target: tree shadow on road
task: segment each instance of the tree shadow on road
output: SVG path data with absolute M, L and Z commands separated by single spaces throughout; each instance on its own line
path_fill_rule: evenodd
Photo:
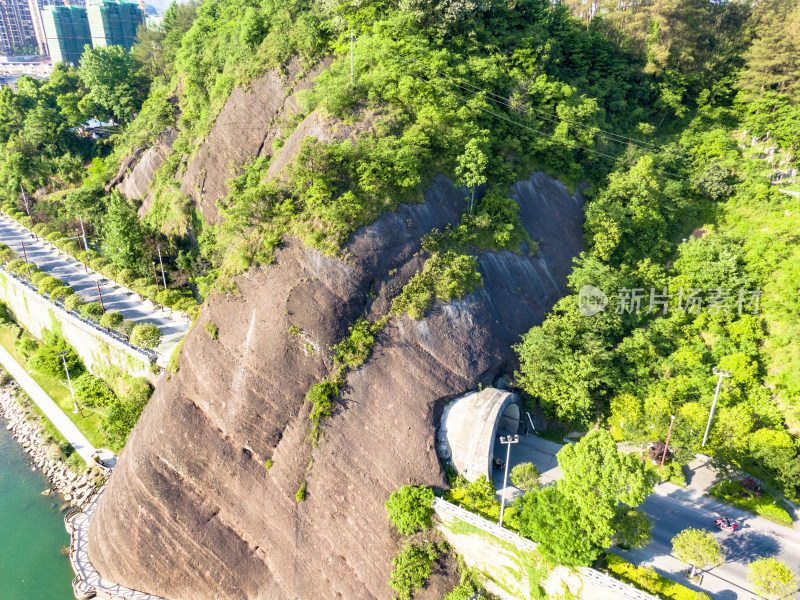
M 778 541 L 767 535 L 750 530 L 737 533 L 727 536 L 720 543 L 728 562 L 739 562 L 748 563 L 758 558 L 776 556 L 780 550 L 780 545 Z

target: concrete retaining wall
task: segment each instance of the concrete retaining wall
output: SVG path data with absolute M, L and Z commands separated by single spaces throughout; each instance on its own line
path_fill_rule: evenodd
M 486 576 L 484 583 L 487 590 L 504 600 L 526 600 L 531 597 L 531 585 L 540 585 L 550 597 L 556 597 L 564 593 L 565 586 L 572 593 L 585 600 L 659 600 L 654 596 L 650 595 L 594 569 L 584 567 L 570 570 L 564 567 L 557 567 L 539 581 L 533 582 L 529 579 L 535 572 L 535 566 L 540 560 L 536 554 L 537 544 L 464 509 L 440 498 L 436 498 L 433 505 L 438 521 L 438 528 L 457 553 L 461 555 L 467 565 L 478 570 Z
M 144 376 L 154 383 L 159 377 L 150 371 L 150 357 L 131 346 L 127 346 L 98 327 L 83 321 L 26 286 L 23 282 L 4 270 L 0 268 L 0 298 L 8 304 L 18 322 L 36 338 L 41 339 L 44 329 L 59 331 L 66 341 L 74 348 L 90 371 L 100 375 L 106 366 L 117 366 L 134 376 Z

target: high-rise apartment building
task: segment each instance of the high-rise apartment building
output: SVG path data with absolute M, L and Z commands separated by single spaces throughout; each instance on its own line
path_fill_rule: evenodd
M 32 20 L 27 0 L 0 0 L 0 53 L 8 54 L 19 48 L 36 45 L 36 39 Z
M 44 30 L 49 53 L 53 63 L 62 62 L 69 64 L 78 65 L 86 45 L 92 43 L 86 8 L 78 6 L 62 6 L 46 6 L 42 12 Z
M 144 23 L 145 16 L 144 12 L 137 3 L 123 1 L 105 0 L 90 0 L 87 6 L 87 10 L 92 40 L 92 46 L 96 48 L 103 46 L 120 45 L 129 50 L 134 43 L 138 26 Z

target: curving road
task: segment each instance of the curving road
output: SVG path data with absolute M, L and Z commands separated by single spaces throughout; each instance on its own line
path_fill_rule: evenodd
M 157 350 L 162 356 L 168 357 L 174 347 L 183 337 L 189 329 L 189 323 L 174 319 L 165 312 L 156 308 L 149 303 L 143 303 L 129 291 L 92 270 L 87 273 L 84 265 L 60 251 L 8 217 L 0 213 L 0 240 L 9 246 L 22 257 L 22 242 L 25 242 L 25 251 L 29 262 L 33 262 L 44 271 L 64 281 L 87 301 L 98 302 L 97 282 L 100 282 L 104 309 L 121 313 L 125 319 L 143 323 L 148 322 L 155 323 L 162 332 L 162 341 Z
M 651 543 L 644 548 L 625 552 L 615 548 L 610 550 L 637 565 L 651 567 L 664 576 L 693 589 L 711 594 L 715 600 L 754 600 L 758 598 L 747 578 L 747 567 L 750 562 L 760 557 L 774 557 L 785 562 L 800 577 L 800 529 L 785 527 L 706 497 L 702 494 L 716 478 L 705 465 L 707 461 L 697 460 L 702 465 L 694 471 L 688 489 L 669 483 L 661 483 L 639 508 L 644 510 L 654 524 Z M 717 537 L 726 556 L 726 563 L 703 574 L 700 586 L 692 584 L 683 577 L 690 567 L 671 556 L 671 538 L 688 527 L 708 530 Z M 520 436 L 519 443 L 512 446 L 510 468 L 522 462 L 533 462 L 542 474 L 540 481 L 546 484 L 561 478 L 556 456 L 562 446 L 533 435 Z M 732 534 L 719 531 L 712 524 L 716 516 L 741 519 L 742 531 Z M 496 489 L 501 490 L 503 473 L 499 470 L 494 473 Z M 505 449 L 497 443 L 494 454 L 504 457 Z M 509 485 L 506 498 L 510 498 L 520 492 Z M 800 599 L 800 592 L 793 597 Z
M 748 564 L 755 559 L 765 557 L 775 557 L 789 565 L 795 573 L 800 574 L 800 530 L 783 526 L 704 497 L 698 493 L 667 483 L 658 486 L 639 508 L 646 512 L 654 524 L 652 541 L 647 547 L 626 552 L 615 549 L 611 551 L 638 565 L 652 567 L 663 575 L 694 589 L 709 592 L 716 600 L 754 600 L 758 598 L 746 576 Z M 696 587 L 683 578 L 688 566 L 670 555 L 672 537 L 687 527 L 703 529 L 713 533 L 718 540 L 726 557 L 726 563 L 703 574 L 701 585 Z M 716 516 L 741 519 L 742 530 L 732 534 L 720 531 L 711 523 Z

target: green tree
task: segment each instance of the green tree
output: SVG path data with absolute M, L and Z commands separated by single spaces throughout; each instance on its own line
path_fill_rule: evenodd
M 582 516 L 577 506 L 562 495 L 557 485 L 526 493 L 522 498 L 515 501 L 519 512 L 520 531 L 524 535 L 538 542 L 540 552 L 551 562 L 570 567 L 585 566 L 590 564 L 601 554 L 605 547 L 597 544 L 582 526 Z
M 556 455 L 564 478 L 557 484 L 561 494 L 578 509 L 580 526 L 587 532 L 587 536 L 599 547 L 608 547 L 617 531 L 615 523 L 620 505 L 631 507 L 639 506 L 653 490 L 654 480 L 636 455 L 619 452 L 610 433 L 605 430 L 592 430 L 576 444 L 566 446 Z
M 434 560 L 438 557 L 442 550 L 435 544 L 428 542 L 424 544 L 408 543 L 392 562 L 394 569 L 391 575 L 390 585 L 395 591 L 399 600 L 410 600 L 414 595 L 415 591 L 422 588 L 430 577 Z
M 119 191 L 115 190 L 107 201 L 107 211 L 103 221 L 103 248 L 106 254 L 118 267 L 131 269 L 140 272 L 145 268 L 144 261 L 144 236 L 141 224 L 135 211 Z
M 389 518 L 401 534 L 410 535 L 420 530 L 424 531 L 431 527 L 433 511 L 432 505 L 434 498 L 433 490 L 425 486 L 404 486 L 400 490 L 393 492 L 385 505 Z
M 476 189 L 487 181 L 485 173 L 488 163 L 488 159 L 481 147 L 481 143 L 477 138 L 472 138 L 467 142 L 464 152 L 457 160 L 456 174 L 458 177 L 458 183 L 470 189 L 470 195 L 469 212 L 472 213 L 474 202 Z
M 115 398 L 114 393 L 104 380 L 87 372 L 82 374 L 73 380 L 73 386 L 76 397 L 79 399 L 81 406 L 94 407 L 103 407 L 109 405 Z
M 719 566 L 724 562 L 724 556 L 720 546 L 712 534 L 702 530 L 689 528 L 682 531 L 672 539 L 672 552 L 677 559 L 692 565 L 691 577 L 695 575 L 698 568 L 702 569 Z
M 534 490 L 539 488 L 539 481 L 540 473 L 536 466 L 529 462 L 527 463 L 521 463 L 513 467 L 509 475 L 512 484 L 524 492 Z
M 619 506 L 615 520 L 616 531 L 614 538 L 615 544 L 622 549 L 628 550 L 632 548 L 641 548 L 645 546 L 650 542 L 653 524 L 644 512 L 639 510 L 629 508 L 625 506 Z
M 141 106 L 145 93 L 144 81 L 136 74 L 139 66 L 130 53 L 121 46 L 116 45 L 92 48 L 87 45 L 81 59 L 80 78 L 89 90 L 89 98 L 106 111 L 106 116 L 113 116 L 123 120 L 130 120 Z
M 161 332 L 157 325 L 153 323 L 143 323 L 135 326 L 132 331 L 130 337 L 130 343 L 134 345 L 141 346 L 148 348 L 153 348 L 157 347 L 161 340 Z
M 773 557 L 757 559 L 749 565 L 747 577 L 753 584 L 758 594 L 763 597 L 772 598 L 787 598 L 797 591 L 800 583 L 789 567 L 783 562 Z

